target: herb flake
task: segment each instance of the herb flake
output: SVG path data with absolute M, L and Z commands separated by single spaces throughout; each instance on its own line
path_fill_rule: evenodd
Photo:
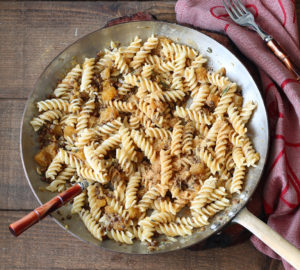
M 230 88 L 229 84 L 222 92 L 222 95 L 225 95 L 228 91 Z
M 208 53 L 212 53 L 212 48 L 210 47 L 208 47 L 207 50 Z
M 165 82 L 162 81 L 161 84 L 164 89 L 167 90 L 169 89 L 169 85 Z

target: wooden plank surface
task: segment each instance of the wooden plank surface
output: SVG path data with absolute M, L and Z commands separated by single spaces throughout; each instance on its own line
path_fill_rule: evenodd
M 248 242 L 224 249 L 219 248 L 201 251 L 191 251 L 186 249 L 170 253 L 155 255 L 130 255 L 107 251 L 85 243 L 71 236 L 60 228 L 49 218 L 44 220 L 42 224 L 38 224 L 16 239 L 7 232 L 7 224 L 23 216 L 27 212 L 21 211 L 0 211 L 0 245 L 2 248 L 0 254 L 0 269 L 6 270 L 15 269 L 77 269 L 99 269 L 130 270 L 141 269 L 145 270 L 160 269 L 172 269 L 189 270 L 196 269 L 233 270 L 242 269 L 261 270 L 263 269 L 276 270 L 282 269 L 279 262 L 273 261 L 260 253 Z
M 56 55 L 70 44 L 82 36 L 103 26 L 107 20 L 139 11 L 147 11 L 155 15 L 160 19 L 175 22 L 174 7 L 176 1 L 133 1 L 67 2 L 29 2 L 0 1 L 0 114 L 0 249 L 0 269 L 155 269 L 263 269 L 283 269 L 281 263 L 266 257 L 254 249 L 249 241 L 244 244 L 224 249 L 216 249 L 201 251 L 194 251 L 184 250 L 167 254 L 148 256 L 137 256 L 108 252 L 82 242 L 69 235 L 60 228 L 49 218 L 29 231 L 18 239 L 14 239 L 8 232 L 8 224 L 26 213 L 23 209 L 30 209 L 38 205 L 25 179 L 19 155 L 19 130 L 22 113 L 28 96 L 34 84 L 41 72 Z M 300 25 L 300 0 L 296 0 L 296 10 L 298 18 L 298 25 Z
M 26 100 L 10 100 L 0 99 L 0 142 L 1 140 L 0 149 L 0 209 L 30 209 L 38 205 L 29 187 L 24 174 L 21 162 L 19 147 L 20 127 L 21 120 Z

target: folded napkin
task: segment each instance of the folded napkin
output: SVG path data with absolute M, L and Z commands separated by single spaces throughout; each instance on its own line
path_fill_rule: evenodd
M 285 67 L 269 50 L 266 45 L 256 33 L 244 27 L 238 26 L 229 18 L 221 0 L 179 0 L 175 8 L 178 22 L 190 24 L 201 28 L 226 33 L 244 55 L 257 65 L 263 85 L 263 94 L 269 118 L 271 135 L 270 155 L 268 161 L 264 189 L 264 210 L 268 217 L 268 225 L 297 247 L 300 248 L 300 130 L 300 85 Z M 299 39 L 297 25 L 295 0 L 252 0 L 242 2 L 253 14 L 257 23 L 280 43 L 297 66 L 300 67 L 300 60 Z M 272 258 L 281 259 L 278 255 L 254 236 L 251 239 L 256 248 Z M 293 269 L 288 263 L 283 260 L 285 269 Z

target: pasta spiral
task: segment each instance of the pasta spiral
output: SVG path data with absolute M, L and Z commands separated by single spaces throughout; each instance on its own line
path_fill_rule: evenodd
M 250 166 L 256 166 L 256 164 L 260 158 L 259 152 L 258 154 L 254 149 L 250 140 L 248 137 L 245 137 L 244 140 L 242 147 L 243 152 L 246 159 L 247 164 L 248 168 Z
M 84 129 L 88 127 L 88 126 L 90 115 L 94 110 L 95 108 L 95 100 L 96 99 L 92 98 L 88 100 L 83 107 L 83 108 L 79 115 L 78 120 L 76 127 L 77 132 Z
M 116 68 L 120 70 L 121 73 L 127 74 L 129 72 L 129 68 L 126 62 L 124 57 L 118 52 L 113 55 L 113 60 L 114 58 Z
M 99 156 L 99 158 L 103 158 L 107 153 L 109 151 L 116 148 L 117 147 L 121 144 L 121 137 L 119 133 L 117 133 L 104 140 L 95 150 L 95 155 Z
M 155 230 L 155 224 L 150 219 L 150 217 L 146 217 L 146 218 L 140 221 L 139 224 L 141 227 L 142 234 L 141 235 L 141 241 L 145 241 L 152 242 L 152 240 L 151 238 L 153 237 Z
M 143 76 L 138 76 L 130 74 L 124 76 L 125 82 L 134 86 L 141 87 L 141 88 L 146 90 L 150 93 L 153 93 L 158 91 L 161 92 L 162 90 L 158 84 L 147 78 L 141 77 Z
M 182 78 L 184 74 L 184 69 L 186 60 L 186 56 L 185 53 L 180 53 L 182 54 L 176 54 L 175 65 L 174 71 L 173 74 L 173 78 L 171 88 L 177 90 L 183 90 L 183 85 Z
M 170 200 L 166 199 L 163 199 L 161 198 L 154 201 L 154 208 L 159 211 L 162 212 L 169 212 L 173 215 L 177 215 L 176 214 L 179 208 L 178 207 L 174 202 L 173 204 Z
M 138 37 L 136 36 L 135 38 L 126 49 L 124 53 L 127 59 L 132 59 L 135 55 L 140 49 L 141 48 L 141 44 L 142 40 Z
M 78 167 L 77 170 L 77 174 L 81 177 L 89 181 L 94 181 L 98 182 L 102 184 L 104 184 L 108 183 L 109 179 L 108 178 L 108 174 L 105 172 L 101 171 L 98 173 L 95 172 L 92 168 L 86 167 Z
M 37 131 L 44 125 L 48 122 L 51 122 L 57 119 L 61 118 L 62 115 L 60 111 L 58 110 L 49 110 L 41 114 L 37 117 L 33 118 L 33 119 L 30 123 L 35 131 Z
M 116 157 L 118 160 L 121 167 L 124 171 L 126 173 L 129 175 L 133 173 L 134 168 L 132 163 L 128 157 L 127 156 L 125 150 L 121 149 L 117 149 L 116 152 Z
M 122 83 L 121 86 L 118 87 L 118 94 L 122 96 L 125 96 L 132 90 L 133 86 L 129 84 L 125 83 Z
M 88 210 L 81 209 L 80 216 L 87 229 L 88 229 L 93 236 L 94 237 L 100 241 L 102 241 L 102 238 L 104 235 L 103 231 L 101 227 L 92 216 Z
M 108 123 L 103 125 L 98 128 L 99 134 L 103 136 L 108 136 L 117 132 L 121 126 L 122 124 L 121 119 L 119 118 Z
M 97 137 L 97 134 L 94 129 L 90 129 L 86 128 L 78 133 L 77 142 L 76 140 L 75 144 L 78 148 L 82 148 L 86 145 L 88 144 Z
M 208 205 L 204 208 L 203 207 L 202 212 L 206 215 L 210 217 L 215 215 L 217 213 L 224 209 L 228 206 L 230 205 L 230 201 L 227 198 L 223 197 L 222 199 L 214 202 Z
M 184 226 L 188 226 L 194 228 L 199 228 L 209 224 L 208 219 L 208 217 L 204 215 L 195 215 L 197 216 L 189 217 L 183 217 L 179 218 L 179 216 L 176 220 L 176 223 L 184 225 Z
M 167 139 L 171 137 L 172 135 L 172 133 L 168 130 L 161 128 L 156 128 L 148 127 L 150 128 L 146 128 L 146 135 L 153 138 L 162 139 Z
M 125 198 L 125 208 L 127 209 L 136 205 L 137 201 L 137 193 L 138 187 L 140 183 L 141 179 L 141 177 L 139 173 L 135 173 L 129 177 L 129 181 L 126 189 Z
M 182 146 L 183 130 L 183 126 L 182 126 L 179 121 L 178 123 L 176 123 L 173 129 L 172 135 L 171 148 L 171 154 L 179 156 L 181 154 L 182 150 Z
M 174 102 L 182 100 L 185 96 L 185 92 L 184 92 L 180 90 L 173 90 L 169 91 L 165 91 L 159 96 L 160 100 L 161 100 L 165 102 Z
M 86 191 L 83 191 L 82 193 L 75 197 L 73 203 L 71 213 L 73 214 L 77 213 L 78 214 L 80 213 L 84 205 L 84 204 L 86 197 Z
M 167 62 L 161 61 L 161 58 L 156 55 L 148 55 L 146 59 L 146 62 L 151 65 L 152 65 L 153 69 L 157 72 L 168 72 L 173 71 L 175 67 L 173 63 L 174 62 L 169 61 Z
M 128 231 L 127 232 L 110 229 L 112 230 L 108 231 L 107 236 L 112 239 L 118 242 L 129 244 L 133 244 L 132 237 L 133 239 L 133 235 Z
M 198 84 L 194 68 L 190 67 L 192 68 L 186 68 L 185 71 L 185 79 L 187 83 L 187 87 L 189 88 L 189 91 L 193 92 L 197 87 Z
M 228 108 L 227 112 L 228 112 L 229 119 L 232 125 L 236 132 L 240 135 L 245 135 L 246 131 L 247 133 L 247 129 L 245 126 L 244 122 L 243 122 L 241 117 L 239 114 L 237 107 L 234 107 L 234 104 L 231 104 Z
M 218 115 L 222 117 L 227 111 L 229 105 L 232 101 L 235 91 L 236 93 L 237 87 L 235 83 L 234 83 L 230 85 L 229 90 L 225 93 L 223 93 L 217 106 L 214 112 L 215 115 Z
M 221 88 L 223 88 L 225 87 L 231 83 L 229 79 L 228 78 L 221 75 L 215 72 L 208 72 L 207 75 L 208 82 Z
M 85 60 L 83 64 L 82 78 L 81 80 L 80 91 L 83 92 L 89 92 L 89 89 L 91 85 L 93 76 L 94 75 L 94 71 L 95 59 L 93 58 L 85 58 Z
M 175 115 L 182 118 L 187 118 L 191 120 L 192 121 L 204 124 L 210 125 L 212 120 L 213 120 L 213 117 L 210 115 L 203 114 L 202 112 L 198 112 L 188 109 L 186 109 L 182 107 L 176 106 L 176 110 Z
M 211 172 L 214 176 L 215 174 L 218 170 L 218 165 L 217 161 L 209 151 L 205 149 L 201 149 L 198 153 L 200 158 L 207 166 L 211 171 Z
M 108 106 L 116 108 L 118 111 L 125 112 L 133 112 L 133 111 L 135 108 L 135 104 L 131 102 L 126 102 L 114 100 L 115 101 L 110 101 L 108 102 Z
M 211 194 L 216 187 L 216 178 L 212 177 L 211 177 L 206 180 L 205 181 L 203 185 L 195 197 L 191 202 L 191 206 L 190 208 L 197 213 L 199 213 L 200 209 L 206 204 L 209 199 L 210 194 Z
M 143 70 L 141 74 L 143 76 L 141 77 L 147 78 L 151 77 L 153 68 L 153 66 L 148 64 L 146 64 L 143 66 Z
M 138 205 L 141 212 L 145 212 L 151 205 L 154 200 L 160 196 L 160 192 L 158 187 L 154 186 L 148 190 L 144 195 L 141 200 L 140 200 Z
M 51 110 L 55 110 L 67 112 L 69 111 L 69 103 L 62 99 L 50 99 L 43 101 L 39 101 L 37 104 L 39 112 Z
M 234 144 L 232 145 L 239 147 L 237 146 L 242 146 L 244 142 L 244 137 L 238 134 L 236 131 L 232 130 L 229 133 L 229 140 L 231 144 Z
M 54 180 L 57 174 L 61 169 L 62 168 L 63 162 L 61 159 L 59 152 L 54 158 L 47 169 L 45 173 L 46 178 L 48 178 Z
M 162 233 L 168 236 L 174 237 L 175 236 L 180 236 L 191 235 L 192 233 L 192 226 L 187 225 L 183 224 L 180 224 L 173 222 L 170 223 L 158 224 L 157 231 L 160 233 Z
M 99 221 L 101 214 L 101 208 L 105 206 L 106 205 L 106 201 L 104 198 L 98 197 L 99 184 L 98 183 L 94 183 L 87 188 L 88 200 L 90 207 L 90 212 L 93 217 L 96 221 Z
M 182 151 L 185 153 L 191 153 L 193 148 L 193 137 L 194 128 L 191 122 L 188 122 L 184 129 L 183 138 L 183 144 Z
M 216 158 L 218 162 L 221 166 L 224 165 L 225 159 L 226 151 L 228 140 L 228 124 L 225 122 L 223 122 L 221 127 L 218 133 L 216 141 L 216 145 L 215 150 L 216 154 Z M 219 170 L 221 169 L 220 167 Z
M 81 69 L 79 64 L 75 66 L 57 86 L 53 93 L 55 97 L 65 99 L 69 99 L 69 93 L 72 91 L 73 87 L 73 83 L 79 79 L 82 73 L 82 69 Z
M 122 126 L 119 131 L 121 137 L 123 148 L 127 155 L 129 159 L 135 162 L 137 162 L 137 155 L 135 150 L 134 143 L 130 135 L 130 131 L 129 128 L 124 128 L 126 127 Z
M 145 138 L 143 134 L 135 130 L 132 130 L 131 132 L 131 136 L 133 139 L 135 143 L 145 154 L 150 161 L 150 162 L 154 162 L 154 161 L 156 158 L 156 153 L 153 148 L 150 142 Z
M 205 104 L 207 98 L 210 92 L 210 89 L 208 85 L 206 84 L 202 85 L 201 85 L 199 89 L 195 94 L 194 97 L 192 94 L 193 100 L 193 101 L 190 107 L 191 110 L 200 111 L 201 109 Z
M 246 159 L 243 154 L 242 149 L 239 147 L 234 147 L 232 153 L 232 155 L 235 165 L 240 168 L 241 166 L 246 165 Z
M 240 113 L 243 122 L 246 123 L 248 122 L 251 117 L 252 114 L 255 109 L 256 109 L 257 105 L 258 104 L 256 104 L 251 101 L 250 101 L 246 103 L 244 107 L 242 107 L 241 115 Z
M 100 172 L 105 170 L 105 164 L 103 159 L 99 158 L 99 156 L 95 154 L 95 150 L 94 146 L 90 145 L 91 146 L 84 146 L 84 153 L 86 160 L 86 161 L 89 165 L 96 173 L 100 173 Z
M 158 43 L 158 39 L 156 37 L 152 36 L 144 43 L 144 44 L 136 54 L 133 58 L 133 60 L 130 64 L 130 67 L 132 67 L 135 69 L 139 67 L 143 62 L 147 56 L 149 53 L 150 55 L 151 50 L 155 49 Z

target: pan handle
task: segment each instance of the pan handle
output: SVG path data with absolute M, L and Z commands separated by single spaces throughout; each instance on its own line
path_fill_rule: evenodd
M 259 219 L 247 210 L 247 208 L 243 208 L 233 220 L 235 222 L 241 225 L 247 229 L 267 245 L 275 252 L 295 268 L 300 270 L 300 250 L 299 250 L 280 235 Z
M 73 186 L 65 191 L 61 193 L 46 203 L 35 209 L 20 219 L 9 225 L 9 229 L 14 236 L 17 236 L 35 224 L 48 215 L 62 206 L 76 196 L 81 193 L 85 187 L 82 183 L 78 183 Z

